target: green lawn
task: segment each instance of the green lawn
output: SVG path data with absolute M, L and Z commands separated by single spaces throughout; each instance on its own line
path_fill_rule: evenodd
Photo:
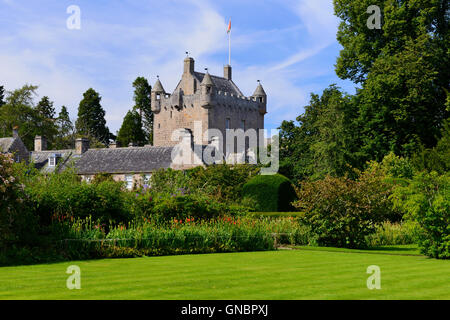
M 316 250 L 307 249 L 261 252 L 153 257 L 130 259 L 117 259 L 70 262 L 42 265 L 0 268 L 0 299 L 195 299 L 450 299 L 450 261 L 430 259 L 416 254 L 413 248 L 405 247 L 354 252 L 350 250 Z M 78 265 L 81 269 L 81 290 L 67 290 L 66 285 L 66 268 L 70 265 Z M 369 290 L 366 285 L 367 277 L 366 270 L 369 265 L 378 265 L 381 270 L 381 290 Z

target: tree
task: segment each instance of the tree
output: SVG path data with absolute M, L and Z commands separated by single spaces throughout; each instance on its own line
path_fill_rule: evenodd
M 42 134 L 36 124 L 41 121 L 40 117 L 34 107 L 34 98 L 36 95 L 37 86 L 30 85 L 26 84 L 21 88 L 7 93 L 5 103 L 0 110 L 0 137 L 9 137 L 14 126 L 19 126 L 19 135 L 26 146 L 29 150 L 33 150 L 34 142 L 34 136 Z
M 5 104 L 4 99 L 5 98 L 4 95 L 5 91 L 4 93 L 4 87 L 2 86 L 0 86 L 0 107 L 4 105 Z
M 59 114 L 56 120 L 57 128 L 58 126 L 58 131 L 57 138 L 55 143 L 57 149 L 68 149 L 73 148 L 74 144 L 74 127 L 72 122 L 70 119 L 69 114 L 66 107 L 62 106 Z
M 125 117 L 117 136 L 117 141 L 120 145 L 125 147 L 129 145 L 131 142 L 139 146 L 143 146 L 146 142 L 145 135 L 144 130 L 143 132 L 141 118 L 137 111 L 128 111 Z
M 45 95 L 39 102 L 36 106 L 35 109 L 37 116 L 38 121 L 35 123 L 38 134 L 47 137 L 48 148 L 52 149 L 58 133 L 58 129 L 56 124 L 55 113 L 55 109 L 53 106 L 54 103 Z
M 358 92 L 359 100 L 359 116 L 358 125 L 362 128 L 361 135 L 362 144 L 361 153 L 369 160 L 373 159 L 380 160 L 390 151 L 407 156 L 412 154 L 421 144 L 426 148 L 433 148 L 439 138 L 443 121 L 450 115 L 445 109 L 446 91 L 448 87 L 450 38 L 448 16 L 449 2 L 445 0 L 406 0 L 399 1 L 385 0 L 378 3 L 383 13 L 382 29 L 369 29 L 366 24 L 369 14 L 365 13 L 372 1 L 368 0 L 335 0 L 335 13 L 342 20 L 338 32 L 337 39 L 343 47 L 337 60 L 336 74 L 343 79 L 349 79 L 361 85 L 362 89 Z
M 133 83 L 133 87 L 135 88 L 134 95 L 135 106 L 134 106 L 133 110 L 139 112 L 141 119 L 146 140 L 149 144 L 153 144 L 153 114 L 151 110 L 151 87 L 148 82 L 146 78 L 142 77 L 138 77 Z
M 101 99 L 100 95 L 94 89 L 90 88 L 84 93 L 78 109 L 78 118 L 76 121 L 76 131 L 78 135 L 83 135 L 94 138 L 101 142 L 101 143 L 108 146 L 111 133 L 106 125 L 105 112 L 100 103 Z
M 280 128 L 280 173 L 284 174 L 296 181 L 301 180 L 307 177 L 321 178 L 326 175 L 339 176 L 353 173 L 352 167 L 363 167 L 358 155 L 358 129 L 355 124 L 357 114 L 355 98 L 344 93 L 336 85 L 332 85 L 323 91 L 322 95 L 312 94 L 310 104 L 305 107 L 305 112 L 296 119 L 298 126 L 292 121 L 284 121 Z

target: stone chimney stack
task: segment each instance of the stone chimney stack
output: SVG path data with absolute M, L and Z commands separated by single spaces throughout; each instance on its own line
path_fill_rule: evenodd
M 109 147 L 110 149 L 114 149 L 118 148 L 118 143 L 117 142 L 113 142 L 109 144 Z
M 14 126 L 13 129 L 12 134 L 13 132 L 13 138 L 17 138 L 19 137 L 18 130 L 19 127 L 18 126 Z
M 228 80 L 232 80 L 232 67 L 230 65 L 226 65 L 225 67 L 224 65 L 224 78 L 226 78 Z
M 85 138 L 77 138 L 75 142 L 75 152 L 80 155 L 86 152 L 89 148 L 89 139 Z
M 184 73 L 187 74 L 193 74 L 194 72 L 194 63 L 195 63 L 193 58 L 189 57 L 188 56 L 185 60 L 184 58 Z
M 37 136 L 35 137 L 34 146 L 34 151 L 38 152 L 42 151 L 46 151 L 47 149 L 47 139 L 43 136 Z

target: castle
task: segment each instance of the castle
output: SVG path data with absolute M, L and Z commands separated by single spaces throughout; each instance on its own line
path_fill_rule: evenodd
M 184 61 L 184 69 L 181 79 L 172 94 L 166 93 L 159 78 L 153 87 L 151 97 L 151 104 L 154 115 L 154 133 L 153 140 L 154 146 L 173 146 L 178 143 L 172 140 L 172 134 L 176 129 L 184 128 L 193 133 L 193 143 L 200 145 L 206 145 L 210 143 L 212 138 L 211 134 L 204 136 L 203 132 L 209 129 L 218 129 L 223 137 L 223 150 L 226 150 L 226 129 L 233 129 L 254 130 L 264 129 L 264 116 L 267 112 L 267 96 L 260 82 L 253 95 L 249 97 L 244 96 L 232 79 L 232 69 L 230 65 L 224 66 L 224 76 L 221 77 L 195 71 L 193 58 L 187 57 Z M 194 121 L 201 122 L 202 133 L 196 135 Z
M 116 181 L 125 181 L 127 188 L 132 189 L 134 185 L 148 182 L 153 172 L 162 168 L 184 169 L 205 164 L 203 154 L 209 144 L 215 150 L 220 148 L 221 139 L 214 139 L 222 136 L 223 150 L 225 150 L 227 133 L 237 129 L 254 130 L 264 129 L 264 115 L 266 114 L 267 98 L 266 94 L 260 82 L 252 96 L 246 98 L 232 80 L 232 69 L 230 65 L 224 66 L 224 77 L 212 76 L 208 72 L 202 73 L 194 71 L 194 59 L 188 56 L 184 61 L 184 69 L 181 79 L 172 94 L 166 93 L 158 77 L 151 93 L 151 107 L 154 114 L 154 123 L 153 146 L 136 147 L 132 145 L 119 147 L 113 142 L 108 148 L 94 149 L 89 148 L 89 139 L 77 138 L 74 149 L 60 150 L 47 150 L 46 138 L 42 136 L 35 136 L 34 151 L 29 153 L 17 134 L 17 127 L 13 132 L 13 138 L 0 138 L 0 152 L 15 154 L 16 161 L 31 160 L 37 168 L 44 172 L 60 171 L 72 166 L 84 180 L 89 181 L 98 173 L 109 173 Z M 191 151 L 197 161 L 179 165 L 174 154 L 184 154 Z M 182 130 L 182 142 L 173 139 L 173 133 Z M 201 124 L 201 133 L 196 131 L 197 124 Z M 245 141 L 244 150 L 246 156 L 247 141 Z

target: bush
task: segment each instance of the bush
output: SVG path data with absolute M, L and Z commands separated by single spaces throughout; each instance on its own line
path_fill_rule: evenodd
M 393 187 L 381 176 L 375 171 L 370 170 L 363 173 L 356 181 L 345 177 L 337 178 L 329 176 L 322 180 L 313 182 L 307 181 L 302 184 L 298 194 L 300 200 L 293 205 L 305 213 L 299 217 L 302 222 L 311 227 L 312 232 L 317 235 L 319 245 L 355 248 L 366 247 L 366 236 L 374 232 L 376 224 L 381 223 L 386 216 L 386 212 L 390 212 L 392 205 L 389 196 Z
M 418 235 L 418 244 L 422 253 L 428 256 L 436 258 L 446 259 L 450 258 L 450 174 L 440 176 L 435 172 L 428 173 L 424 171 L 414 176 L 410 184 L 406 186 L 397 187 L 394 191 L 393 197 L 395 206 L 405 212 L 407 218 L 417 223 L 421 231 Z
M 24 190 L 24 186 L 21 182 L 15 175 L 13 165 L 14 163 L 12 155 L 0 153 L 0 251 L 5 250 L 11 243 L 24 245 L 32 243 L 36 238 L 37 233 L 36 222 L 36 218 L 32 212 L 28 198 Z
M 402 223 L 392 223 L 388 221 L 384 221 L 381 225 L 376 226 L 375 232 L 367 237 L 367 241 L 369 246 L 373 247 L 377 246 L 396 245 L 403 245 L 414 244 L 417 236 L 416 225 L 407 221 Z
M 289 179 L 284 176 L 279 174 L 273 175 L 259 175 L 254 177 L 244 185 L 242 194 L 244 198 L 250 198 L 256 201 L 255 211 L 270 212 L 284 212 L 293 211 L 293 207 L 291 203 L 297 199 L 295 191 Z
M 37 214 L 40 218 L 41 225 L 49 225 L 52 220 L 62 216 L 66 216 L 78 218 L 85 218 L 90 216 L 96 220 L 98 219 L 105 223 L 112 221 L 119 222 L 128 221 L 132 218 L 129 212 L 131 193 L 123 191 L 123 183 L 106 180 L 90 184 L 85 182 L 81 182 L 76 173 L 70 170 L 63 171 L 65 172 L 45 175 L 40 174 L 35 176 L 33 181 L 27 184 L 26 190 L 34 204 Z

